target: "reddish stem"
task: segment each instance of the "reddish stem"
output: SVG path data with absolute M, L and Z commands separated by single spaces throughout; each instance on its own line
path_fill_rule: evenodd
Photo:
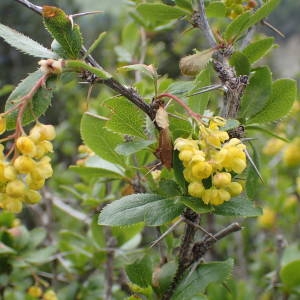
M 183 100 L 176 96 L 172 94 L 168 93 L 162 93 L 156 97 L 156 99 L 160 99 L 165 97 L 168 98 L 169 98 L 175 101 L 181 106 L 185 109 L 189 116 L 193 118 L 198 122 L 200 121 L 201 123 L 202 115 L 199 114 L 194 112 Z

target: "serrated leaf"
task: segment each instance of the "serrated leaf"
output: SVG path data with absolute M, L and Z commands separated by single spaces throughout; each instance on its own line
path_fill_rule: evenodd
M 250 72 L 250 64 L 248 58 L 241 52 L 237 51 L 236 50 L 230 58 L 230 64 L 235 68 L 237 75 L 248 75 Z
M 110 162 L 115 164 L 124 165 L 124 161 L 122 156 L 115 152 L 114 148 L 115 149 L 117 145 L 123 142 L 122 137 L 109 131 L 105 127 L 106 121 L 102 119 L 92 115 L 86 113 L 82 116 L 80 129 L 82 138 L 85 144 L 94 152 L 99 156 L 104 159 Z
M 100 213 L 98 222 L 100 225 L 117 226 L 121 226 L 134 224 L 142 222 L 149 226 L 159 226 L 172 220 L 181 214 L 184 208 L 182 204 L 178 203 L 176 197 L 167 197 L 156 194 L 133 194 L 122 198 L 113 202 L 105 207 Z
M 249 120 L 264 108 L 271 94 L 272 88 L 272 75 L 269 67 L 265 66 L 254 70 L 254 74 L 250 76 L 249 82 L 245 90 L 241 100 L 241 105 L 239 113 L 239 116 Z
M 220 127 L 220 130 L 225 131 L 231 130 L 238 127 L 240 124 L 241 123 L 237 120 L 233 119 L 228 119 L 227 118 L 226 123 L 224 126 Z
M 269 37 L 269 38 L 262 39 L 260 40 L 249 44 L 242 52 L 248 59 L 251 64 L 254 63 L 266 55 L 274 45 L 274 39 L 273 37 Z
M 31 101 L 25 110 L 23 115 L 22 124 L 24 125 L 28 124 L 33 121 L 40 116 L 45 113 L 49 106 L 51 102 L 52 94 L 52 90 L 48 88 L 44 87 L 38 90 L 33 97 Z M 5 111 L 7 111 L 14 107 L 19 103 L 21 98 L 27 95 L 32 89 L 35 85 L 44 75 L 40 70 L 38 70 L 28 75 L 25 79 L 20 82 L 16 88 L 12 92 L 7 100 L 5 107 Z M 18 111 L 19 110 L 15 110 L 7 115 L 6 122 L 7 130 L 11 130 L 15 128 Z
M 215 207 L 215 209 L 214 213 L 218 215 L 231 216 L 253 217 L 258 216 L 262 214 L 262 209 L 254 206 L 253 201 L 251 201 L 245 196 L 241 195 L 233 198 L 229 201 L 221 205 Z
M 112 115 L 106 125 L 108 129 L 118 133 L 125 134 L 138 137 L 145 139 L 146 137 L 143 129 L 144 127 L 144 116 L 142 112 L 134 105 L 125 98 L 123 97 L 117 97 L 119 98 L 114 98 L 107 101 L 105 103 L 111 110 L 113 114 Z
M 170 118 L 170 124 L 169 128 L 172 135 L 173 140 L 174 140 L 179 137 L 180 137 L 187 138 L 185 137 L 191 136 L 190 135 L 192 131 L 193 130 L 192 125 L 188 120 L 185 120 L 177 118 Z
M 210 283 L 221 283 L 225 281 L 231 274 L 233 267 L 233 259 L 228 259 L 227 261 L 221 262 L 216 262 L 206 263 L 200 264 L 198 268 L 192 273 L 187 280 L 185 275 L 182 280 L 176 288 L 172 297 L 172 300 L 190 300 L 194 296 L 199 293 L 203 292 Z
M 132 282 L 143 288 L 145 288 L 150 285 L 151 285 L 152 279 L 152 264 L 149 256 L 145 255 L 143 258 L 136 261 L 132 264 L 126 266 L 125 271 L 126 269 L 126 273 L 130 280 Z
M 296 81 L 291 79 L 280 79 L 273 82 L 272 87 L 272 91 L 270 96 L 266 104 L 262 110 L 258 112 L 255 116 L 248 121 L 248 123 L 264 123 L 274 121 L 286 115 L 290 110 L 297 96 L 297 92 Z
M 112 234 L 117 240 L 118 241 L 118 245 L 122 246 L 123 245 L 134 238 L 136 236 L 143 230 L 144 226 L 144 224 L 143 223 L 139 223 L 133 225 L 121 227 L 113 227 L 111 228 Z
M 118 145 L 115 150 L 118 153 L 122 155 L 128 156 L 142 150 L 147 148 L 150 145 L 156 142 L 157 141 L 145 140 L 139 140 L 137 141 L 131 141 Z
M 197 213 L 201 214 L 210 212 L 214 211 L 214 208 L 211 206 L 204 204 L 202 200 L 201 202 L 201 199 L 187 196 L 182 196 L 180 199 L 180 200 L 183 204 L 187 206 Z
M 0 36 L 9 44 L 15 48 L 27 54 L 35 57 L 44 58 L 49 58 L 56 59 L 58 58 L 56 54 L 50 50 L 46 48 L 37 42 L 19 32 L 16 31 L 11 28 L 6 26 L 2 24 L 0 24 Z
M 224 34 L 224 38 L 228 41 L 239 36 L 242 33 L 248 28 L 248 26 L 251 14 L 249 12 L 245 12 L 247 13 L 242 14 L 232 21 L 226 28 Z
M 213 17 L 218 18 L 225 17 L 226 13 L 226 8 L 223 2 L 219 1 L 215 1 L 217 2 L 210 2 L 206 8 L 206 13 L 207 17 Z
M 143 18 L 144 20 L 154 24 L 155 25 L 164 24 L 170 21 L 186 15 L 186 11 L 183 10 L 179 8 L 157 3 L 145 3 L 137 6 L 137 10 Z
M 83 61 L 79 60 L 66 60 L 65 62 L 65 66 L 76 70 L 82 71 L 82 69 L 87 70 L 94 74 L 98 77 L 104 79 L 108 79 L 112 77 L 112 75 L 103 69 L 98 67 L 98 68 L 92 66 L 88 64 Z
M 179 185 L 174 181 L 169 179 L 166 179 L 162 178 L 159 182 L 159 188 L 158 193 L 165 196 L 177 196 L 181 195 L 181 193 Z
M 80 56 L 80 52 L 82 45 L 82 38 L 80 30 L 78 25 L 72 23 L 68 15 L 65 14 L 64 11 L 59 8 L 52 6 L 43 6 L 42 12 L 44 23 L 47 29 L 52 36 L 62 47 L 67 54 L 69 58 L 75 59 Z
M 163 294 L 171 284 L 177 269 L 177 263 L 174 261 L 170 261 L 165 264 L 159 269 L 155 270 L 153 274 L 153 282 L 152 284 L 154 288 L 159 294 Z
M 168 87 L 168 92 L 172 94 L 179 95 L 190 92 L 192 90 L 196 87 L 195 82 L 193 81 L 177 81 L 173 83 Z

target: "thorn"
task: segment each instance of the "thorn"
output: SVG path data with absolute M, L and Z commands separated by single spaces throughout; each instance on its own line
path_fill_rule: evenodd
M 99 11 L 101 10 L 97 11 L 92 11 L 79 13 L 68 16 L 72 18 L 79 17 L 89 15 L 103 13 L 103 11 Z
M 264 182 L 264 181 L 259 171 L 250 155 L 248 151 L 247 150 L 246 148 L 245 150 L 244 150 L 247 157 L 250 162 L 256 173 L 260 179 L 263 184 Z
M 264 20 L 262 20 L 261 23 L 266 26 L 270 29 L 277 33 L 277 34 L 283 38 L 285 38 L 285 35 L 279 30 L 270 23 L 268 21 Z
M 215 85 L 211 85 L 198 89 L 197 92 L 191 94 L 186 96 L 186 97 L 190 97 L 195 95 L 200 94 L 214 90 L 222 88 L 224 91 L 225 89 L 225 87 L 221 84 L 213 84 Z
M 179 220 L 178 220 L 169 228 L 157 239 L 151 243 L 150 248 L 152 248 L 157 244 L 167 235 L 175 229 L 183 220 L 182 216 Z

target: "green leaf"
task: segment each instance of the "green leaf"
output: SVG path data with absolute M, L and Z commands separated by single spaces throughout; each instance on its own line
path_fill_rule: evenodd
M 145 255 L 143 258 L 136 261 L 132 264 L 126 266 L 125 270 L 127 275 L 130 280 L 130 281 L 139 286 L 145 288 L 150 285 L 151 285 L 152 279 L 152 264 L 149 256 Z
M 200 214 L 206 213 L 214 211 L 214 208 L 211 206 L 204 204 L 202 200 L 201 202 L 201 199 L 188 196 L 182 196 L 180 199 L 181 202 L 185 205 L 192 209 L 194 211 Z
M 245 90 L 241 100 L 241 105 L 240 109 L 239 116 L 245 119 L 250 119 L 263 109 L 267 102 L 272 90 L 272 75 L 269 67 L 266 66 L 255 69 L 253 75 L 251 75 L 249 82 Z
M 216 282 L 221 283 L 227 280 L 231 274 L 233 267 L 233 259 L 228 259 L 227 261 L 221 262 L 216 262 L 206 263 L 200 264 L 198 268 L 190 275 L 188 279 L 184 275 L 182 280 L 176 288 L 172 297 L 172 300 L 190 300 L 194 296 L 199 293 L 203 292 L 210 283 L 214 283 Z
M 4 243 L 0 242 L 0 259 L 2 255 L 3 256 L 7 256 L 9 254 L 16 254 L 16 251 L 13 249 L 5 245 Z
M 235 68 L 237 75 L 248 75 L 250 72 L 250 64 L 248 59 L 242 52 L 236 51 L 235 51 L 231 57 L 230 60 L 230 64 Z
M 44 58 L 49 58 L 56 59 L 58 58 L 56 54 L 50 50 L 46 48 L 37 42 L 19 32 L 16 31 L 2 24 L 0 24 L 0 36 L 9 44 L 15 48 L 25 53 L 35 57 Z
M 274 44 L 274 39 L 273 37 L 269 37 L 269 38 L 262 39 L 260 40 L 249 44 L 242 52 L 248 59 L 251 64 L 254 63 L 263 57 L 273 48 Z
M 81 71 L 82 71 L 82 69 L 89 71 L 94 74 L 98 77 L 104 79 L 108 79 L 112 77 L 112 75 L 100 67 L 97 68 L 92 66 L 88 64 L 83 61 L 79 60 L 66 60 L 65 62 L 65 66 L 67 67 Z
M 220 127 L 220 130 L 225 131 L 231 130 L 237 128 L 240 124 L 241 123 L 237 120 L 233 119 L 228 119 L 227 118 L 226 123 L 224 126 Z
M 247 195 L 250 199 L 253 199 L 257 193 L 258 189 L 259 179 L 259 177 L 256 170 L 255 169 L 252 164 L 249 163 L 249 167 L 247 169 L 247 173 L 245 190 Z M 251 156 L 254 163 L 258 170 L 261 168 L 259 168 L 260 164 L 260 159 L 259 154 L 251 143 L 249 143 L 253 151 L 253 153 Z
M 193 12 L 193 8 L 191 2 L 192 1 L 184 0 L 175 0 L 176 5 L 181 8 L 185 9 L 191 12 Z
M 248 28 L 249 21 L 251 16 L 249 12 L 245 12 L 247 13 L 242 14 L 232 21 L 226 28 L 223 37 L 228 41 L 237 37 L 242 33 Z
M 124 165 L 124 161 L 122 156 L 115 152 L 114 150 L 118 144 L 122 143 L 123 139 L 117 134 L 112 133 L 105 128 L 106 121 L 96 116 L 86 113 L 82 116 L 80 129 L 82 138 L 85 144 L 94 152 L 99 156 L 104 159 L 110 162 L 115 164 Z
M 300 285 L 300 276 L 298 271 L 300 267 L 300 254 L 299 245 L 297 244 L 292 244 L 285 248 L 285 249 L 282 256 L 281 263 L 281 269 L 279 273 L 282 282 L 284 286 L 284 289 L 287 290 L 291 291 L 296 288 L 299 289 Z
M 295 288 L 300 286 L 300 271 L 299 273 L 300 265 L 300 259 L 298 260 L 296 260 L 284 266 L 280 271 L 280 277 L 284 286 L 284 288 L 289 290 L 290 291 Z
M 211 17 L 220 18 L 225 17 L 226 13 L 226 8 L 223 2 L 219 1 L 215 1 L 217 2 L 210 2 L 206 8 L 206 13 L 207 17 Z
M 119 66 L 118 71 L 122 72 L 123 71 L 138 71 L 146 75 L 152 79 L 154 79 L 156 80 L 158 75 L 155 69 L 152 65 L 138 64 L 132 64 L 134 65 L 129 65 L 120 67 Z
M 181 188 L 184 195 L 185 194 L 187 193 L 187 187 L 188 185 L 184 177 L 183 173 L 184 167 L 181 160 L 178 158 L 179 153 L 176 149 L 173 154 L 173 165 L 174 175 L 177 182 Z
M 290 140 L 283 136 L 281 136 L 275 133 L 271 130 L 263 127 L 261 125 L 249 124 L 250 125 L 246 125 L 245 128 L 247 131 L 250 130 L 252 130 L 259 131 L 268 135 L 276 138 L 288 143 Z
M 25 261 L 30 263 L 40 265 L 38 264 L 43 264 L 52 260 L 54 259 L 50 256 L 53 256 L 54 255 L 57 249 L 56 246 L 49 246 L 38 250 L 29 252 L 27 255 L 24 255 L 24 259 Z
M 142 138 L 146 138 L 146 136 L 143 129 L 145 124 L 144 120 L 144 116 L 142 112 L 133 104 L 123 97 L 116 97 L 118 98 L 113 98 L 105 102 L 105 105 L 109 107 L 113 113 L 106 125 L 108 129 L 118 133 L 125 134 Z
M 177 196 L 181 195 L 180 187 L 178 185 L 175 181 L 168 179 L 166 179 L 162 178 L 159 182 L 159 188 L 158 193 L 165 196 Z
M 31 101 L 25 110 L 23 115 L 22 124 L 25 125 L 30 123 L 40 116 L 45 113 L 49 106 L 51 102 L 52 94 L 52 90 L 48 88 L 44 87 L 38 90 L 34 95 Z M 12 92 L 7 100 L 5 107 L 5 111 L 9 110 L 16 106 L 20 102 L 21 98 L 27 95 L 32 89 L 36 84 L 44 75 L 39 69 L 33 73 L 29 74 L 25 79 L 20 82 L 16 88 Z M 18 111 L 19 110 L 15 110 L 7 115 L 7 130 L 11 130 L 15 128 Z
M 191 122 L 187 120 L 185 120 L 178 118 L 170 118 L 170 126 L 169 126 L 172 136 L 173 140 L 174 140 L 179 137 L 186 137 L 190 136 L 190 135 L 193 130 Z
M 175 261 L 169 261 L 160 268 L 155 270 L 153 274 L 153 279 L 152 283 L 154 288 L 159 294 L 163 294 L 171 284 L 175 274 L 176 273 L 177 265 Z
M 35 248 L 39 245 L 45 240 L 47 233 L 45 228 L 39 227 L 30 231 L 30 245 L 29 243 L 30 248 Z
M 80 56 L 80 52 L 82 45 L 82 38 L 80 30 L 78 25 L 72 23 L 68 15 L 65 14 L 64 11 L 59 8 L 51 6 L 43 6 L 42 12 L 44 23 L 47 29 L 54 39 L 61 45 L 68 56 L 68 58 L 76 59 Z
M 188 98 L 188 102 L 191 109 L 196 112 L 202 114 L 203 114 L 205 110 L 207 107 L 211 94 L 210 92 L 206 92 L 204 93 L 195 95 Z M 202 70 L 195 80 L 195 89 L 191 90 L 190 93 L 191 94 L 198 89 L 207 86 L 211 84 L 210 73 L 209 69 L 204 69 L 206 70 Z
M 135 153 L 147 148 L 150 145 L 156 142 L 157 141 L 147 140 L 139 140 L 137 141 L 131 141 L 118 145 L 115 149 L 116 152 L 122 155 L 128 156 Z
M 144 228 L 144 224 L 143 223 L 139 223 L 134 225 L 119 227 L 113 227 L 111 228 L 112 234 L 117 240 L 118 241 L 118 245 L 121 246 L 129 241 L 139 234 L 143 229 Z
M 255 12 L 251 17 L 248 24 L 248 28 L 256 24 L 266 17 L 277 7 L 280 2 L 280 0 L 270 0 L 268 1 L 258 9 Z
M 126 49 L 127 49 L 129 53 L 134 54 L 137 49 L 138 49 L 140 38 L 140 31 L 139 27 L 135 22 L 131 22 L 124 27 L 122 31 L 122 46 Z
M 291 79 L 280 79 L 273 82 L 272 87 L 272 91 L 270 97 L 267 102 L 264 108 L 260 111 L 252 118 L 247 123 L 264 123 L 274 121 L 286 115 L 290 110 L 297 95 L 296 81 Z
M 70 166 L 70 169 L 80 175 L 84 177 L 95 178 L 93 177 L 108 179 L 120 179 L 124 178 L 124 169 L 117 165 L 103 159 L 97 156 L 91 156 L 86 160 L 85 165 L 86 166 Z
M 154 3 L 145 3 L 137 6 L 137 10 L 143 18 L 144 20 L 152 23 L 155 25 L 164 24 L 172 20 L 177 19 L 185 15 L 186 15 L 186 11 L 177 7 L 174 7 L 162 4 Z
M 100 214 L 98 222 L 100 225 L 117 226 L 129 225 L 144 222 L 150 226 L 158 226 L 168 222 L 180 215 L 183 209 L 183 205 L 179 203 L 177 197 L 167 197 L 155 194 L 133 194 L 122 198 L 113 202 L 105 207 Z
M 253 217 L 258 216 L 262 214 L 262 212 L 261 208 L 257 207 L 254 206 L 252 201 L 251 201 L 245 196 L 241 195 L 233 198 L 229 201 L 224 203 L 224 204 L 215 207 L 215 214 L 227 216 L 236 216 L 249 217 Z

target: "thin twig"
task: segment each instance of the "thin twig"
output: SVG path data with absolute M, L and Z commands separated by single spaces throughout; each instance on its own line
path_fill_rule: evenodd
M 40 6 L 35 5 L 32 3 L 26 0 L 14 0 L 16 1 L 32 10 L 37 13 L 40 14 L 42 13 L 42 7 Z

